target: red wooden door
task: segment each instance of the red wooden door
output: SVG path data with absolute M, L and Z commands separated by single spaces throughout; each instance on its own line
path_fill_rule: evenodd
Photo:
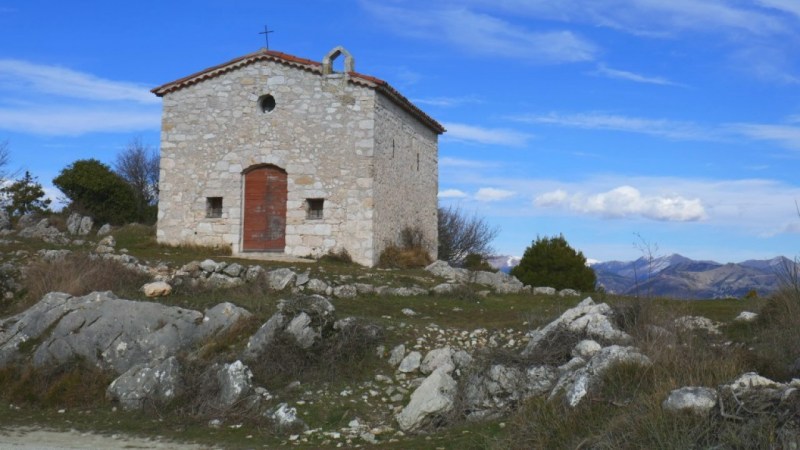
M 248 171 L 245 175 L 245 190 L 243 235 L 243 251 L 284 251 L 285 245 L 285 237 L 287 190 L 287 175 L 285 171 L 274 166 L 265 166 Z

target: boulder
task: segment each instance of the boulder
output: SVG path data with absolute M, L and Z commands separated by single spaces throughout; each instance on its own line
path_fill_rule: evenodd
M 446 347 L 434 349 L 428 352 L 422 361 L 419 368 L 420 372 L 427 375 L 440 368 L 449 374 L 455 369 L 455 364 L 452 359 L 453 351 L 449 346 Z
M 511 293 L 519 293 L 524 286 L 517 278 L 503 272 L 476 271 L 473 275 L 473 282 L 491 287 L 498 293 L 504 294 Z
M 305 285 L 305 290 L 318 294 L 327 294 L 328 289 L 330 289 L 328 284 L 323 281 L 318 279 L 312 278 Z
M 183 388 L 180 372 L 180 365 L 175 357 L 172 356 L 163 360 L 155 360 L 145 364 L 139 364 L 132 367 L 112 382 L 107 389 L 107 396 L 113 401 L 118 401 L 124 409 L 129 410 L 141 409 L 148 402 L 159 404 L 166 403 L 178 396 Z
M 249 339 L 243 355 L 244 360 L 252 361 L 258 359 L 264 352 L 268 350 L 278 336 L 283 333 L 290 337 L 302 348 L 309 348 L 331 331 L 336 320 L 335 315 L 335 308 L 327 298 L 317 295 L 297 295 L 287 299 L 281 299 L 278 303 L 278 311 Z
M 559 394 L 564 393 L 567 404 L 572 407 L 577 406 L 590 390 L 595 389 L 599 386 L 603 376 L 609 368 L 622 363 L 631 364 L 646 367 L 652 365 L 651 360 L 634 347 L 625 347 L 613 345 L 602 349 L 593 356 L 585 366 L 573 371 L 568 371 L 560 378 L 550 394 L 551 400 Z
M 555 288 L 549 287 L 534 287 L 532 293 L 535 295 L 556 295 L 557 291 L 556 292 Z
M 24 238 L 39 239 L 49 243 L 63 245 L 67 244 L 69 240 L 65 235 L 49 224 L 49 220 L 45 218 L 40 220 L 34 225 L 22 229 L 18 234 L 19 236 Z
M 80 214 L 74 212 L 69 215 L 66 224 L 68 233 L 72 235 L 77 235 L 79 231 L 80 225 L 82 218 Z
M 451 282 L 462 283 L 469 281 L 470 275 L 470 271 L 462 268 L 453 268 L 445 261 L 437 260 L 425 268 L 425 270 L 435 275 L 446 279 Z
M 618 329 L 613 319 L 613 312 L 607 304 L 595 304 L 591 297 L 587 297 L 575 307 L 564 312 L 561 316 L 544 327 L 530 333 L 530 341 L 522 354 L 530 355 L 541 346 L 545 345 L 559 333 L 566 331 L 575 334 L 581 338 L 595 340 L 605 344 L 628 344 L 633 340 L 628 334 Z
M 258 265 L 249 266 L 245 273 L 244 278 L 247 282 L 252 282 L 260 278 L 266 272 L 263 267 Z
M 547 393 L 554 385 L 559 376 L 556 369 L 546 366 L 533 366 L 526 369 L 496 364 L 479 373 L 473 374 L 468 380 L 464 394 L 464 403 L 468 420 L 481 420 L 491 418 L 508 411 L 512 407 L 522 400 Z
M 270 289 L 277 291 L 282 291 L 294 281 L 296 275 L 291 269 L 285 268 L 280 268 L 267 273 Z
M 19 218 L 17 222 L 17 228 L 21 230 L 31 227 L 36 225 L 40 220 L 35 213 L 26 213 Z
M 235 277 L 233 278 L 239 277 L 245 271 L 244 267 L 237 263 L 233 263 L 226 266 L 222 271 L 222 273 L 230 277 Z
M 216 398 L 215 405 L 216 409 L 226 409 L 234 406 L 241 401 L 251 398 L 255 391 L 252 381 L 253 375 L 249 368 L 238 360 L 232 363 L 215 365 L 214 370 L 219 388 L 219 393 Z
M 407 432 L 417 431 L 448 412 L 452 410 L 457 389 L 457 383 L 445 370 L 439 369 L 431 373 L 413 393 L 409 402 L 396 417 L 398 423 L 402 431 Z
M 405 373 L 414 372 L 420 367 L 422 355 L 418 351 L 413 351 L 406 355 L 403 359 L 398 367 L 398 371 Z
M 717 392 L 713 389 L 702 387 L 684 387 L 672 391 L 666 400 L 662 404 L 663 409 L 667 411 L 676 412 L 688 411 L 699 415 L 706 416 L 716 406 L 718 398 Z
M 750 323 L 754 322 L 758 317 L 758 314 L 753 312 L 747 311 L 743 311 L 733 320 L 737 322 Z
M 435 286 L 431 289 L 431 293 L 439 295 L 444 295 L 451 294 L 455 289 L 456 284 L 448 283 L 443 283 Z
M 677 328 L 684 331 L 702 331 L 712 335 L 721 335 L 719 328 L 722 325 L 718 322 L 713 321 L 705 317 L 699 316 L 683 316 L 675 319 L 674 323 Z
M 282 403 L 270 411 L 265 414 L 276 426 L 279 430 L 288 430 L 307 429 L 308 427 L 303 420 L 298 418 L 296 408 L 292 407 L 289 407 L 287 403 Z
M 199 263 L 201 269 L 205 272 L 209 274 L 214 273 L 217 271 L 218 264 L 214 261 L 210 259 L 206 259 Z
M 334 288 L 333 293 L 334 296 L 340 298 L 353 298 L 357 296 L 358 292 L 356 287 L 352 285 L 342 285 Z
M 20 356 L 19 349 L 21 343 L 31 340 L 39 341 L 33 352 L 33 364 L 38 367 L 63 364 L 79 357 L 102 368 L 121 374 L 138 364 L 146 364 L 153 360 L 164 359 L 190 348 L 217 333 L 223 332 L 235 323 L 235 314 L 227 323 L 215 323 L 213 327 L 204 314 L 197 311 L 154 303 L 119 299 L 110 292 L 95 292 L 79 298 L 62 293 L 49 293 L 39 302 L 24 312 L 0 322 L 0 367 Z
M 99 228 L 96 234 L 99 237 L 107 235 L 112 231 L 112 228 L 110 224 L 106 223 Z
M 160 297 L 167 296 L 171 293 L 172 289 L 171 285 L 166 282 L 162 281 L 155 281 L 157 282 L 148 283 L 142 286 L 142 290 L 146 296 L 151 298 L 156 297 Z
M 77 234 L 80 236 L 88 236 L 91 230 L 94 225 L 94 222 L 92 218 L 87 216 L 83 216 L 78 227 Z
M 405 345 L 401 344 L 395 347 L 391 350 L 390 355 L 388 360 L 388 364 L 392 366 L 397 366 L 404 359 L 405 355 Z
M 559 291 L 558 290 L 558 295 L 561 297 L 573 297 L 580 296 L 579 292 L 573 289 L 566 288 Z

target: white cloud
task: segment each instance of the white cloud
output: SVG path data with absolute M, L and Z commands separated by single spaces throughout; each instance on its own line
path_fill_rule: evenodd
M 442 97 L 424 98 L 412 99 L 415 104 L 426 105 L 440 107 L 456 107 L 468 104 L 479 104 L 483 102 L 476 97 L 472 96 L 466 96 L 462 97 Z
M 757 3 L 762 6 L 779 10 L 792 14 L 800 18 L 800 3 L 797 2 L 797 0 L 757 0 Z
M 517 194 L 513 191 L 487 187 L 489 188 L 480 188 L 475 195 L 475 199 L 479 201 L 486 202 L 497 201 L 506 199 L 511 197 Z
M 24 61 L 9 59 L 0 59 L 0 88 L 7 90 L 33 91 L 57 96 L 91 100 L 112 101 L 130 101 L 146 104 L 157 104 L 161 101 L 154 95 L 145 86 L 133 83 L 108 80 L 89 74 L 57 66 L 36 64 Z
M 456 189 L 448 189 L 439 192 L 438 195 L 439 198 L 465 198 L 469 196 L 466 193 L 460 190 Z
M 159 129 L 160 123 L 160 99 L 149 92 L 147 88 L 139 84 L 105 79 L 89 74 L 57 66 L 36 64 L 20 60 L 0 59 L 0 129 L 33 134 L 74 136 L 98 132 L 127 132 Z
M 491 145 L 498 145 L 516 147 L 520 147 L 526 145 L 527 141 L 533 137 L 532 135 L 512 130 L 506 129 L 488 128 L 456 123 L 445 123 L 443 124 L 447 131 L 444 137 L 456 140 Z
M 600 64 L 595 72 L 597 74 L 609 78 L 636 82 L 638 83 L 662 85 L 675 86 L 684 86 L 680 84 L 661 77 L 655 77 L 647 76 L 627 71 L 624 71 L 610 68 L 604 65 Z
M 621 186 L 609 191 L 590 195 L 578 194 L 569 195 L 563 190 L 548 192 L 537 197 L 534 202 L 537 206 L 548 207 L 564 206 L 573 211 L 611 218 L 633 217 L 638 216 L 661 221 L 696 221 L 706 218 L 707 214 L 700 199 L 688 199 L 678 195 L 660 196 L 645 196 L 637 189 L 630 186 Z
M 441 157 L 439 160 L 439 166 L 442 167 L 469 168 L 479 168 L 496 167 L 500 165 L 500 164 L 494 161 L 488 161 L 470 160 L 448 157 Z
M 158 129 L 161 118 L 158 110 L 131 110 L 108 108 L 98 108 L 89 106 L 85 108 L 73 107 L 49 108 L 41 107 L 18 110 L 5 108 L 0 108 L 0 129 L 34 134 L 75 136 L 95 132 L 125 132 Z
M 785 147 L 800 150 L 800 126 L 765 124 L 749 124 L 742 123 L 729 125 L 733 131 L 752 139 L 775 142 Z
M 619 131 L 646 134 L 678 140 L 715 140 L 719 138 L 718 133 L 714 130 L 703 128 L 693 123 L 661 119 L 650 119 L 594 112 L 587 113 L 565 114 L 552 112 L 544 115 L 532 114 L 510 117 L 511 120 L 526 123 L 552 125 L 588 129 Z
M 493 16 L 474 12 L 462 7 L 436 8 L 427 3 L 424 8 L 391 6 L 361 0 L 362 7 L 399 33 L 419 38 L 443 40 L 469 53 L 485 56 L 515 58 L 538 64 L 557 64 L 593 60 L 598 50 L 592 43 L 569 31 L 533 31 L 513 24 Z
M 544 0 L 467 0 L 469 3 L 495 9 L 501 8 L 510 13 L 526 15 L 545 19 L 569 22 L 577 22 L 616 29 L 637 35 L 654 36 L 672 36 L 685 30 L 704 33 L 713 32 L 723 32 L 736 37 L 742 32 L 758 35 L 769 35 L 791 31 L 788 25 L 781 18 L 762 10 L 743 7 L 732 2 L 720 0 L 669 0 L 564 0 L 560 1 Z M 760 0 L 776 4 L 788 4 L 794 0 Z

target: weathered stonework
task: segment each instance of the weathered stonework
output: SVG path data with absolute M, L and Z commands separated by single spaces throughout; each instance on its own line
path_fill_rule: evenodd
M 285 255 L 318 257 L 332 250 L 346 249 L 357 263 L 373 266 L 386 244 L 397 243 L 404 227 L 420 227 L 432 256 L 436 257 L 437 239 L 438 135 L 445 130 L 383 81 L 352 72 L 323 74 L 322 65 L 275 52 L 264 50 L 154 89 L 163 100 L 160 188 L 157 239 L 161 243 L 230 246 L 235 254 L 242 251 L 244 172 L 261 165 L 274 165 L 287 173 Z M 307 199 L 324 199 L 322 218 L 309 218 Z M 222 198 L 221 213 L 215 218 L 208 213 L 209 198 Z M 353 63 L 345 49 L 337 48 L 327 56 L 347 56 L 346 68 Z M 259 101 L 268 95 L 274 97 L 274 109 L 266 110 Z

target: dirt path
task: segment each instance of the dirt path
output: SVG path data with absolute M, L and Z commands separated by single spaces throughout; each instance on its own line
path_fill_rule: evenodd
M 113 450 L 132 449 L 204 450 L 213 448 L 194 444 L 185 444 L 124 435 L 103 435 L 88 433 L 82 433 L 74 430 L 68 431 L 52 431 L 28 427 L 0 428 L 0 450 L 12 449 L 21 450 L 99 449 Z

